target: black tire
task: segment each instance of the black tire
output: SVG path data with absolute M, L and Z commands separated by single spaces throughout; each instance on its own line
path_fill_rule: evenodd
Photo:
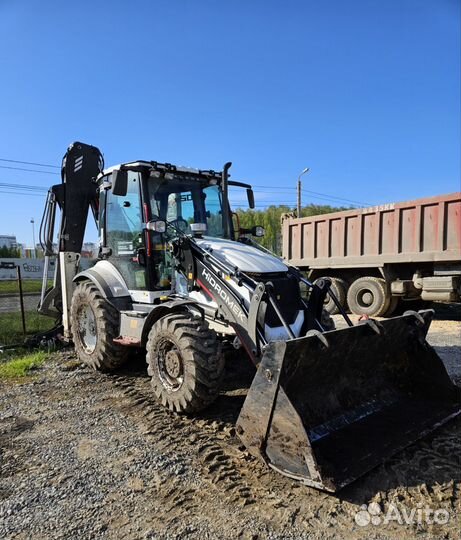
M 324 331 L 328 331 L 335 330 L 336 328 L 335 322 L 329 312 L 325 309 L 322 310 L 321 324 L 324 330 Z
M 359 315 L 367 315 L 370 317 L 379 317 L 384 315 L 388 309 L 391 301 L 391 297 L 384 279 L 372 277 L 362 277 L 357 279 L 350 285 L 347 296 L 348 305 L 352 313 Z
M 159 401 L 171 410 L 180 413 L 188 413 L 200 411 L 209 405 L 217 397 L 224 369 L 224 359 L 215 332 L 209 329 L 207 323 L 199 319 L 193 318 L 191 314 L 182 312 L 165 316 L 156 322 L 150 330 L 147 343 L 147 355 L 148 373 L 152 377 L 151 382 L 154 393 Z
M 383 316 L 386 317 L 391 317 L 400 305 L 400 297 L 396 296 L 392 296 L 389 305 L 388 309 L 386 311 Z
M 73 340 L 78 357 L 83 363 L 96 370 L 105 371 L 113 371 L 122 365 L 127 359 L 129 353 L 128 348 L 114 343 L 113 339 L 119 334 L 119 312 L 103 298 L 97 287 L 88 280 L 77 284 L 72 297 L 70 316 L 72 334 Z
M 347 309 L 347 290 L 348 286 L 346 281 L 340 278 L 327 277 L 318 279 L 329 279 L 331 282 L 331 289 L 333 293 L 338 299 L 341 305 L 345 309 Z M 334 315 L 340 312 L 335 303 L 327 293 L 324 304 L 324 308 L 330 315 Z

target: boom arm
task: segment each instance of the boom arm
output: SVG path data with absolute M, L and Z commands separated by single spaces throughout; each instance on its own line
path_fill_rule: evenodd
M 102 155 L 98 148 L 79 142 L 74 142 L 69 147 L 62 161 L 61 173 L 62 183 L 52 186 L 48 193 L 44 212 L 40 228 L 40 242 L 45 254 L 45 268 L 42 286 L 42 292 L 38 310 L 43 314 L 51 316 L 58 316 L 62 313 L 65 319 L 71 293 L 72 279 L 75 273 L 83 243 L 89 208 L 91 208 L 96 221 L 98 217 L 98 204 L 96 178 L 103 169 L 104 163 Z M 47 286 L 50 257 L 57 255 L 53 249 L 53 241 L 56 212 L 56 204 L 61 212 L 61 218 L 58 236 L 58 256 L 53 287 L 47 290 Z

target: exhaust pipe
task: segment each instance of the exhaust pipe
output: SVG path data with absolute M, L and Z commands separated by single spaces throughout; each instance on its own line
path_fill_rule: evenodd
M 222 187 L 222 202 L 223 208 L 222 213 L 223 225 L 224 237 L 229 239 L 230 235 L 230 215 L 229 211 L 228 190 L 228 178 L 229 176 L 228 171 L 232 165 L 232 162 L 226 162 L 223 168 L 222 175 L 221 189 Z

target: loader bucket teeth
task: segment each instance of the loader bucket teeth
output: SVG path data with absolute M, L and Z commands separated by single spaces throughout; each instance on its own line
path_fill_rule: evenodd
M 237 433 L 251 453 L 261 458 L 274 469 L 305 484 L 330 491 L 335 491 L 348 484 L 392 455 L 435 429 L 461 412 L 460 389 L 452 383 L 440 358 L 425 338 L 433 316 L 432 309 L 377 322 L 366 321 L 353 327 L 326 332 L 320 336 L 315 331 L 302 338 L 270 343 L 265 351 L 237 422 Z

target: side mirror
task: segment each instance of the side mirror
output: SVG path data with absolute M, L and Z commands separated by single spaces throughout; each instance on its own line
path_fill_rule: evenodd
M 247 188 L 247 194 L 248 204 L 250 209 L 254 209 L 255 208 L 255 204 L 254 193 L 252 189 L 251 188 Z
M 264 237 L 265 233 L 265 229 L 261 226 L 253 226 L 251 230 L 251 234 L 256 237 Z
M 119 196 L 125 196 L 127 192 L 128 184 L 128 171 L 124 170 L 116 170 L 112 172 L 112 194 Z
M 167 226 L 166 227 L 166 222 L 162 220 L 150 220 L 146 225 L 147 230 L 150 231 L 158 233 L 165 233 Z

